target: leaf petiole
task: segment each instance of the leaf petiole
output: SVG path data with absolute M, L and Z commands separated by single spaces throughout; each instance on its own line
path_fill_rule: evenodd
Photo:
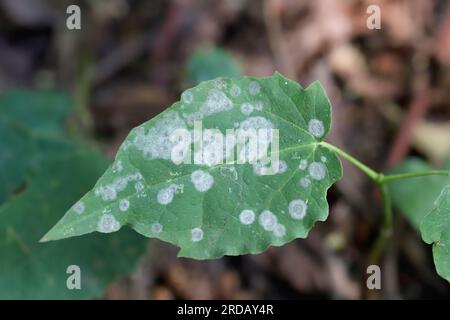
M 377 172 L 372 169 L 361 162 L 344 151 L 335 146 L 328 143 L 322 140 L 319 144 L 326 148 L 335 152 L 341 156 L 346 159 L 357 167 L 364 172 L 373 180 L 377 183 L 379 183 L 381 175 Z
M 450 179 L 450 171 L 442 170 L 433 170 L 429 171 L 416 172 L 397 174 L 387 175 L 382 178 L 382 182 L 385 183 L 389 183 L 393 181 L 411 178 L 421 177 L 426 176 L 435 175 L 448 176 Z
M 436 175 L 446 176 L 450 177 L 450 171 L 446 170 L 434 170 L 428 171 L 416 172 L 397 174 L 386 175 L 377 172 L 361 162 L 344 151 L 339 148 L 324 141 L 321 141 L 319 144 L 335 152 L 353 164 L 368 175 L 370 178 L 378 184 L 381 185 L 389 183 L 393 181 L 412 178 L 427 176 Z

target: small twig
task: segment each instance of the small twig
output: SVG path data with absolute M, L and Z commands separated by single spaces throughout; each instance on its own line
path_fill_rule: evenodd
M 429 90 L 427 86 L 426 86 L 415 96 L 411 104 L 407 114 L 399 131 L 393 142 L 388 158 L 387 162 L 389 166 L 395 165 L 401 161 L 406 156 L 409 151 L 411 139 L 413 131 L 416 126 L 426 114 L 428 108 L 429 102 Z
M 269 45 L 274 56 L 276 67 L 289 78 L 294 79 L 296 78 L 296 70 L 286 47 L 286 42 L 284 41 L 283 34 L 282 25 L 280 17 L 280 1 L 266 0 L 263 3 L 263 7 L 264 21 L 266 26 Z

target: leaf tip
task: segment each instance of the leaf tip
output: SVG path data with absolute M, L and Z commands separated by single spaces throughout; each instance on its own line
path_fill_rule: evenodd
M 51 229 L 43 236 L 41 238 L 39 241 L 39 243 L 44 243 L 49 242 L 54 240 L 58 240 L 52 235 L 53 228 Z

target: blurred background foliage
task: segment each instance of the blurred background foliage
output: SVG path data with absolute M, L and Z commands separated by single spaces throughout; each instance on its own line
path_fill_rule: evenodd
M 328 221 L 317 226 L 308 238 L 255 256 L 230 257 L 213 261 L 197 261 L 176 258 L 176 248 L 158 241 L 151 242 L 127 230 L 111 235 L 94 235 L 41 245 L 38 240 L 81 195 L 92 187 L 131 128 L 156 115 L 177 100 L 182 90 L 208 78 L 244 74 L 267 77 L 276 70 L 306 86 L 316 79 L 322 82 L 332 100 L 334 121 L 329 140 L 376 169 L 406 171 L 430 167 L 448 167 L 450 143 L 450 6 L 446 0 L 317 0 L 216 0 L 99 0 L 93 1 L 19 0 L 0 0 L 0 228 L 0 298 L 145 298 L 160 299 L 183 298 L 338 298 L 353 299 L 369 297 L 400 298 L 449 297 L 450 285 L 435 274 L 430 247 L 422 242 L 415 227 L 442 179 L 425 178 L 392 185 L 397 210 L 395 218 L 395 235 L 382 265 L 383 291 L 367 293 L 365 287 L 367 258 L 381 219 L 380 197 L 376 189 L 361 172 L 344 162 L 345 177 L 329 192 L 330 214 Z M 82 291 L 68 291 L 65 285 L 67 265 L 79 264 L 82 271 Z M 82 30 L 68 30 L 65 25 L 67 5 L 79 4 L 82 12 Z M 367 8 L 372 3 L 381 8 L 381 30 L 369 30 L 366 26 Z

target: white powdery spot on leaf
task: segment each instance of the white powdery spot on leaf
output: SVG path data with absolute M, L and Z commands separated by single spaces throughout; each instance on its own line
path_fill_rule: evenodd
M 278 172 L 274 169 L 272 167 L 269 163 L 269 165 L 265 165 L 260 162 L 257 162 L 253 164 L 253 170 L 256 175 L 260 176 L 271 175 L 277 173 L 279 173 L 279 170 Z
M 281 173 L 285 173 L 287 171 L 288 167 L 287 163 L 283 160 L 279 160 L 279 168 L 278 173 L 283 174 Z
M 264 105 L 263 101 L 257 101 L 255 104 L 254 109 L 255 107 L 255 110 L 261 111 L 263 109 Z
M 214 80 L 214 85 L 217 89 L 221 90 L 225 90 L 227 88 L 227 84 L 225 80 L 222 78 L 218 78 Z
M 240 108 L 242 113 L 243 114 L 248 116 L 249 115 L 252 113 L 254 108 L 252 104 L 250 103 L 243 103 Z
M 195 228 L 191 230 L 191 237 L 192 241 L 197 242 L 202 240 L 203 238 L 203 230 L 200 228 Z
M 110 185 L 116 192 L 120 192 L 126 189 L 128 183 L 128 179 L 125 177 L 120 177 L 116 179 L 115 179 L 111 185 Z
M 147 130 L 142 126 L 136 129 L 133 143 L 135 147 L 143 153 L 144 158 L 148 160 L 159 159 L 170 160 L 172 148 L 176 145 L 170 141 L 170 137 L 173 132 L 178 129 L 186 129 L 186 122 L 181 118 L 177 112 L 167 112 L 162 117 L 155 125 Z
M 184 92 L 183 92 L 181 96 L 182 101 L 187 104 L 191 104 L 193 102 L 194 98 L 194 96 L 192 92 L 188 90 Z
M 127 211 L 129 208 L 130 204 L 129 200 L 126 199 L 122 199 L 119 203 L 119 210 L 123 212 Z
M 134 181 L 142 179 L 142 175 L 138 172 L 137 173 L 125 175 L 127 176 L 117 177 L 111 184 L 104 186 L 100 186 L 95 189 L 95 193 L 97 196 L 101 196 L 104 201 L 111 201 L 116 199 L 118 192 L 125 190 L 127 186 L 130 181 Z
M 203 117 L 202 113 L 200 112 L 192 112 L 194 113 L 187 114 L 183 114 L 183 116 L 186 120 L 186 122 L 189 126 L 193 126 L 195 121 L 201 121 Z
M 145 187 L 143 183 L 140 181 L 139 181 L 135 183 L 135 187 L 134 185 L 136 191 L 138 192 L 142 191 Z
M 236 97 L 240 95 L 241 93 L 241 88 L 236 85 L 233 85 L 230 90 L 230 95 L 234 97 Z
M 122 171 L 123 170 L 123 166 L 121 160 L 117 160 L 113 162 L 112 169 L 113 173 L 117 173 Z
M 226 96 L 224 92 L 216 89 L 212 89 L 209 93 L 205 103 L 201 106 L 200 111 L 202 116 L 206 116 L 214 114 L 219 112 L 226 111 L 231 109 L 233 105 L 230 99 Z
M 174 196 L 178 191 L 182 191 L 184 187 L 184 185 L 180 185 L 172 184 L 167 187 L 160 190 L 157 195 L 157 202 L 163 205 L 166 205 L 172 202 Z
M 212 175 L 200 169 L 193 172 L 192 171 L 191 177 L 191 181 L 198 192 L 205 192 L 209 190 L 213 185 L 214 183 L 214 179 Z
M 305 188 L 309 187 L 311 183 L 311 181 L 308 177 L 304 177 L 300 179 L 300 182 L 299 182 L 302 187 Z
M 324 134 L 325 131 L 324 128 L 322 121 L 321 121 L 317 119 L 311 119 L 308 124 L 308 130 L 313 136 L 317 138 L 321 138 Z
M 103 214 L 100 219 L 97 226 L 97 231 L 103 233 L 109 233 L 114 232 L 119 230 L 121 226 L 119 222 L 115 219 L 114 215 L 110 214 Z
M 163 228 L 162 224 L 158 223 L 154 223 L 151 225 L 151 229 L 152 233 L 157 234 L 161 233 L 163 229 Z
M 278 223 L 277 218 L 272 212 L 268 210 L 265 210 L 260 214 L 259 219 L 259 223 L 263 228 L 264 230 L 269 231 L 273 231 L 277 224 Z
M 326 163 L 327 162 L 327 158 L 325 156 L 321 156 L 321 162 Z
M 164 188 L 159 191 L 157 195 L 157 199 L 158 203 L 163 204 L 161 205 L 166 205 L 172 202 L 174 194 L 173 193 L 170 189 L 166 188 Z
M 309 173 L 312 178 L 319 181 L 325 178 L 326 173 L 326 169 L 325 165 L 319 162 L 314 162 L 309 165 Z
M 306 214 L 307 210 L 307 205 L 304 201 L 300 199 L 296 199 L 296 200 L 291 201 L 288 206 L 288 210 L 290 215 L 293 219 L 300 220 L 304 218 Z
M 245 225 L 249 225 L 253 223 L 255 219 L 255 213 L 253 210 L 245 209 L 240 213 L 239 218 L 241 223 Z
M 304 160 L 301 160 L 299 164 L 299 168 L 300 170 L 304 170 L 306 169 L 308 165 L 308 161 L 303 159 Z
M 286 232 L 286 230 L 285 226 L 279 223 L 275 226 L 273 232 L 276 237 L 281 237 L 285 236 Z
M 117 193 L 115 188 L 111 186 L 104 186 L 106 187 L 101 186 L 95 189 L 95 194 L 101 196 L 104 201 L 111 201 L 115 199 L 116 199 Z
M 253 129 L 257 130 L 261 129 L 265 129 L 269 130 L 274 128 L 273 124 L 270 121 L 263 117 L 259 116 L 254 116 L 256 117 L 250 117 L 240 123 L 240 129 L 245 130 Z
M 258 160 L 267 155 L 267 152 L 273 139 L 273 133 L 274 125 L 267 119 L 258 115 L 253 117 L 249 117 L 245 120 L 240 123 L 239 129 L 245 132 L 251 132 L 251 130 L 255 130 L 258 135 L 257 152 L 250 152 L 250 145 L 248 144 L 242 148 L 240 154 L 238 154 L 238 159 L 243 159 L 251 157 L 252 161 Z
M 223 162 L 223 161 L 227 156 L 227 151 L 228 143 L 226 143 L 226 138 L 221 132 L 217 132 L 211 135 L 207 135 L 209 130 L 206 129 L 203 139 L 202 143 L 202 148 L 194 154 L 195 163 L 205 165 L 211 167 Z
M 78 214 L 82 214 L 85 210 L 85 205 L 82 201 L 78 201 L 73 207 L 73 210 Z
M 252 81 L 251 83 L 250 81 L 249 88 L 249 93 L 252 95 L 257 95 L 260 91 L 260 84 L 258 82 L 254 81 Z

